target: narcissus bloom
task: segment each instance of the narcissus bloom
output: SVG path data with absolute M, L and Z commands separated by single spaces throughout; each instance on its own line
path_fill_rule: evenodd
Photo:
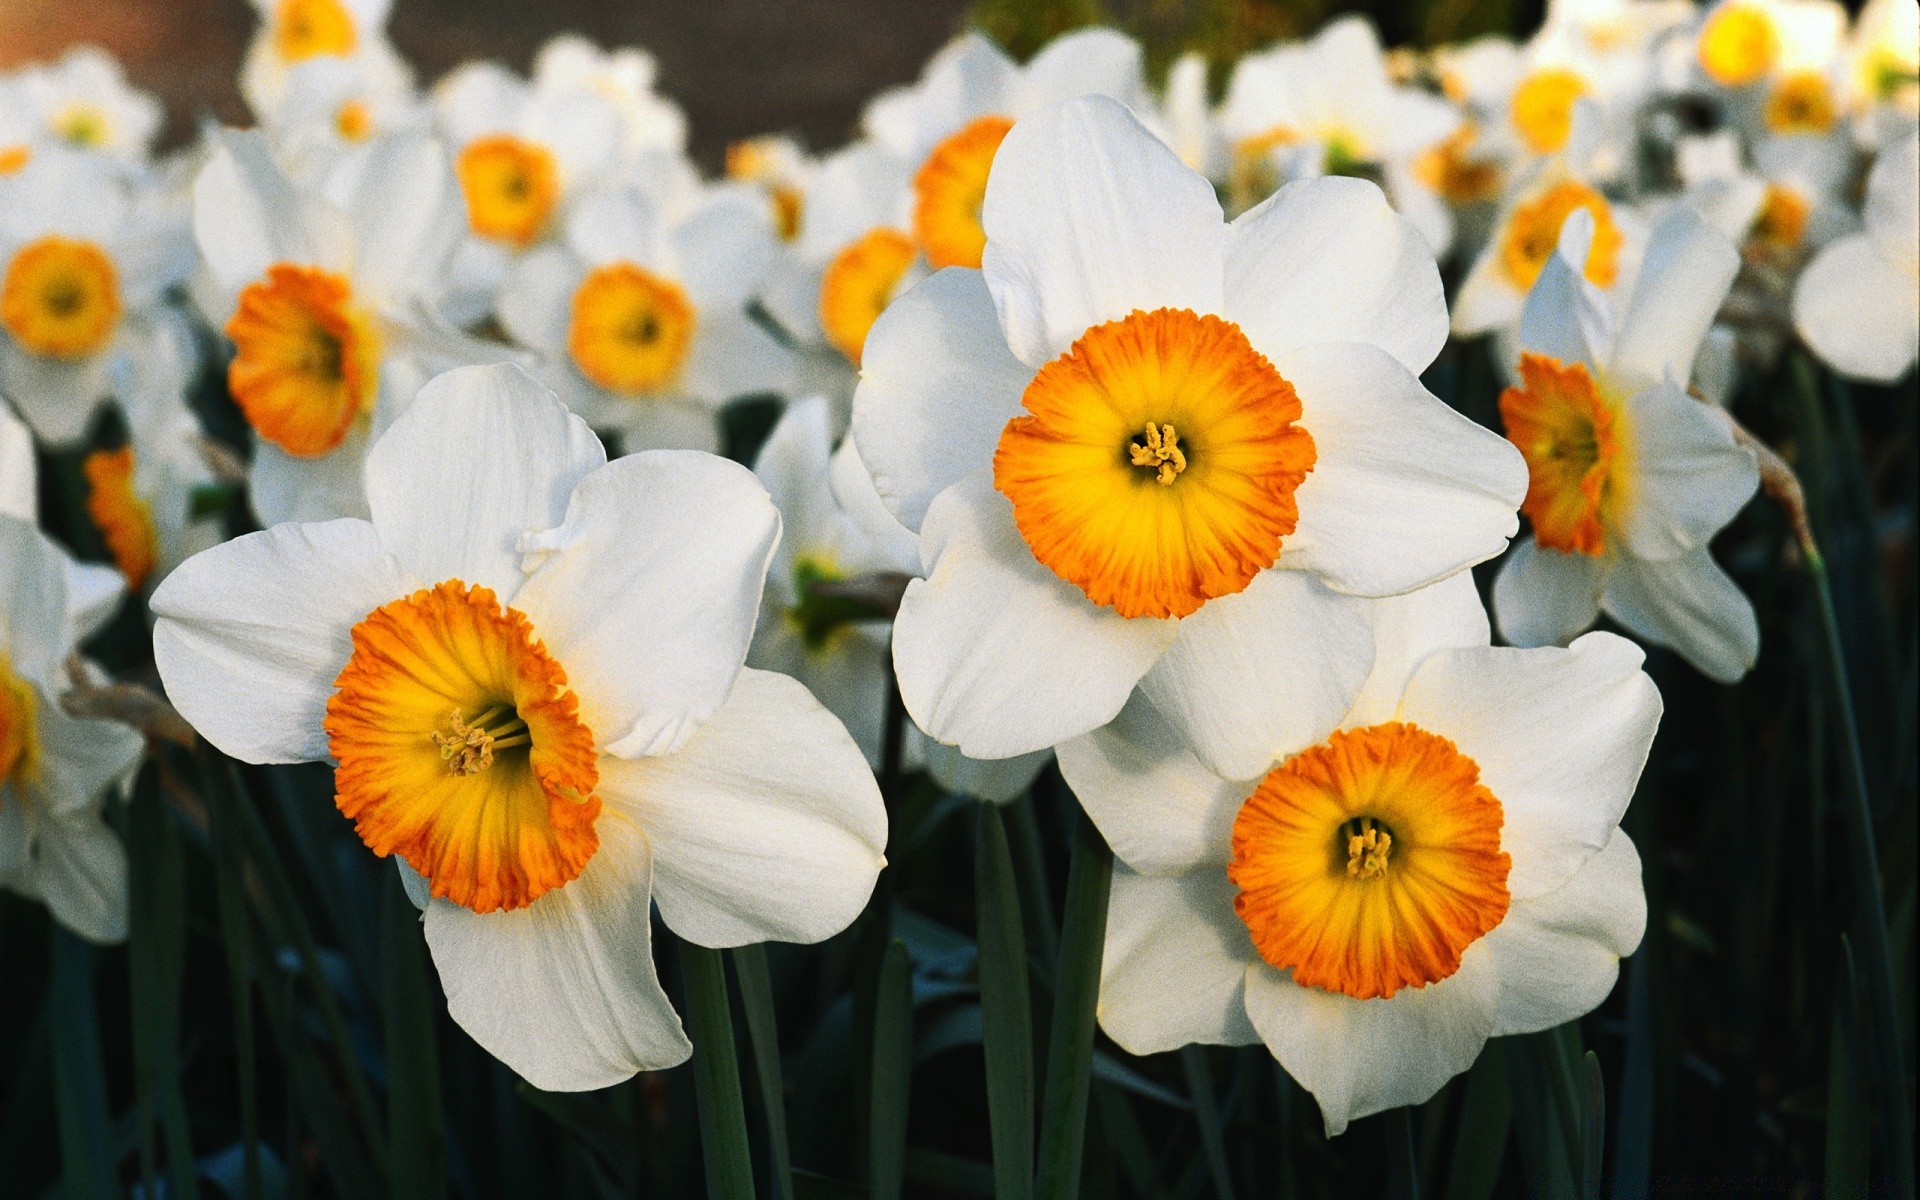
M 261 20 L 240 73 L 241 92 L 254 112 L 262 117 L 279 109 L 293 70 L 303 64 L 325 59 L 348 60 L 382 94 L 410 87 L 412 73 L 386 38 L 385 27 L 392 0 L 252 0 Z
M 572 90 L 596 95 L 612 101 L 622 128 L 620 151 L 629 156 L 656 151 L 678 156 L 685 150 L 686 118 L 678 105 L 655 92 L 656 65 L 652 55 L 635 46 L 604 51 L 586 38 L 573 34 L 561 34 L 549 40 L 534 57 L 531 71 L 533 88 L 538 92 L 557 93 Z
M 1801 275 L 1793 297 L 1793 322 L 1809 346 L 1835 370 L 1852 377 L 1892 383 L 1910 371 L 1920 350 L 1920 138 L 1911 136 L 1884 152 L 1869 176 L 1864 211 L 1865 231 L 1837 239 L 1820 252 Z
M 717 449 L 717 410 L 736 395 L 780 389 L 787 380 L 791 355 L 749 315 L 748 304 L 773 265 L 776 241 L 768 211 L 747 194 L 719 191 L 681 220 L 674 220 L 637 187 L 606 187 L 579 201 L 567 217 L 562 238 L 524 254 L 511 268 L 496 305 L 500 323 L 517 342 L 546 356 L 548 378 L 566 403 L 597 428 L 621 431 L 626 451 L 654 448 Z
M 192 266 L 192 249 L 183 225 L 138 204 L 134 190 L 103 157 L 70 151 L 46 150 L 5 180 L 5 196 L 0 201 L 0 391 L 14 401 L 39 438 L 55 444 L 72 444 L 84 435 L 97 406 L 110 395 L 112 367 L 150 320 L 166 288 L 184 278 Z
M 1003 758 L 1044 748 L 1107 723 L 1139 683 L 1194 739 L 1205 761 L 1229 770 L 1266 754 L 1276 726 L 1343 711 L 1371 656 L 1359 596 L 1393 594 L 1440 579 L 1504 548 L 1525 483 L 1518 453 L 1433 398 L 1416 379 L 1447 336 L 1439 276 L 1425 243 L 1370 182 L 1332 177 L 1296 183 L 1228 225 L 1212 189 L 1117 103 L 1088 97 L 1027 117 L 1003 143 L 987 193 L 984 271 L 942 270 L 898 300 L 874 326 L 852 430 L 880 494 L 901 522 L 918 533 L 926 578 L 910 584 L 894 630 L 894 659 L 906 708 L 928 734 L 977 758 Z M 1242 704 L 1245 674 L 1277 659 L 1298 675 L 1299 698 L 1270 710 Z
M 1150 702 L 1138 697 L 1112 726 L 1061 747 L 1062 771 L 1119 856 L 1112 885 L 1098 1014 L 1102 1028 L 1128 1052 L 1145 1055 L 1193 1043 L 1264 1045 L 1319 1104 L 1329 1136 L 1371 1112 L 1423 1102 L 1474 1062 L 1488 1038 L 1543 1030 L 1587 1014 L 1612 992 L 1620 958 L 1636 949 L 1646 920 L 1638 854 L 1619 826 L 1645 762 L 1662 707 L 1636 646 L 1611 634 L 1593 633 L 1566 649 L 1493 649 L 1472 580 L 1464 575 L 1414 594 L 1372 603 L 1377 655 L 1352 708 L 1331 726 L 1282 744 L 1253 777 L 1234 782 L 1207 771 Z
M 423 133 L 383 138 L 362 155 L 342 160 L 321 184 L 309 189 L 283 172 L 259 133 L 224 132 L 194 187 L 194 227 L 217 296 L 206 302 L 236 348 L 229 370 L 229 390 L 257 436 L 250 499 L 263 524 L 365 513 L 360 471 L 370 437 L 389 424 L 418 386 L 424 367 L 497 359 L 504 353 L 460 338 L 439 321 L 432 305 L 446 284 L 447 264 L 463 233 L 461 198 L 444 151 Z
M 1878 148 L 1893 147 L 1920 127 L 1920 5 L 1911 0 L 1870 0 L 1859 13 L 1843 53 L 1843 98 L 1853 117 L 1856 136 L 1863 146 Z
M 161 104 L 153 97 L 128 85 L 118 61 L 92 45 L 72 48 L 58 62 L 32 67 L 21 73 L 14 99 L 22 105 L 44 144 L 100 153 L 127 165 L 143 164 L 163 117 Z
M 47 540 L 46 545 L 59 564 L 66 610 L 59 641 L 70 648 L 92 635 L 116 614 L 127 589 L 126 580 L 116 568 L 76 561 L 60 544 Z M 32 436 L 28 428 L 5 408 L 0 408 L 0 518 L 11 518 L 31 526 L 38 526 L 38 472 Z
M 129 783 L 145 746 L 139 734 L 119 723 L 72 717 L 59 704 L 76 638 L 65 556 L 30 523 L 0 512 L 0 885 L 42 902 L 62 925 L 95 942 L 117 942 L 126 938 L 126 854 L 101 814 L 108 793 Z
M 515 366 L 465 368 L 436 378 L 374 447 L 366 467 L 371 519 L 282 526 L 226 543 L 183 564 L 154 595 L 156 661 L 171 701 L 214 745 L 247 762 L 333 761 L 337 804 L 376 854 L 399 856 L 454 1018 L 482 1045 L 539 1088 L 593 1089 L 685 1060 L 690 1047 L 652 966 L 650 906 L 682 937 L 717 948 L 770 939 L 813 942 L 838 932 L 863 908 L 881 864 L 887 822 L 871 772 L 847 731 L 791 678 L 742 668 L 780 518 L 746 468 L 697 452 L 655 451 L 608 462 L 587 426 Z
M 1531 478 L 1523 510 L 1533 535 L 1517 543 L 1494 583 L 1494 608 L 1504 638 L 1520 646 L 1562 644 L 1586 630 L 1603 610 L 1641 639 L 1671 647 L 1716 681 L 1732 682 L 1750 669 L 1758 653 L 1758 627 L 1751 603 L 1712 558 L 1708 543 L 1744 506 L 1759 486 L 1753 451 L 1737 443 L 1728 415 L 1685 390 L 1701 343 L 1740 265 L 1731 243 L 1690 210 L 1677 206 L 1657 227 L 1619 327 L 1575 265 L 1586 253 L 1587 222 L 1574 223 L 1528 298 L 1520 329 L 1520 382 L 1499 398 L 1508 434 L 1526 458 Z

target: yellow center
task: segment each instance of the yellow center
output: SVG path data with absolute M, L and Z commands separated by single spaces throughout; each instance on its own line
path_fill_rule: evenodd
M 1700 67 L 1714 82 L 1727 87 L 1742 87 L 1757 81 L 1772 70 L 1781 49 L 1779 35 L 1770 17 L 1755 5 L 1735 2 L 1723 5 L 1714 11 L 1701 28 L 1697 49 Z
M 273 39 L 275 48 L 283 62 L 294 63 L 318 56 L 343 56 L 351 53 L 357 45 L 358 35 L 353 16 L 340 0 L 281 0 L 275 12 Z
M 515 136 L 502 134 L 477 138 L 458 155 L 456 168 L 467 202 L 471 227 L 481 236 L 524 248 L 542 235 L 558 203 L 560 192 L 559 170 L 551 154 L 542 147 Z
M 1466 206 L 1490 200 L 1500 188 L 1500 171 L 1496 161 L 1474 154 L 1480 132 L 1471 122 L 1463 122 L 1453 133 L 1415 158 L 1411 168 L 1416 179 L 1454 206 Z
M 1766 189 L 1761 207 L 1755 222 L 1755 233 L 1761 240 L 1774 247 L 1789 250 L 1802 246 L 1812 210 L 1812 203 L 1798 191 L 1771 182 Z
M 352 628 L 353 655 L 336 680 L 324 723 L 336 769 L 336 802 L 366 844 L 379 855 L 397 853 L 429 881 L 432 893 L 480 912 L 520 908 L 580 875 L 597 847 L 598 771 L 594 738 L 581 721 L 564 672 L 537 638 L 525 614 L 500 605 L 492 591 L 454 580 L 384 605 Z
M 32 687 L 15 673 L 6 654 L 0 650 L 0 785 L 35 780 L 39 772 L 39 746 L 36 732 L 38 701 Z
M 89 488 L 86 504 L 89 516 L 100 531 L 118 570 L 126 577 L 129 589 L 137 592 L 155 569 L 158 559 L 158 537 L 151 509 L 134 488 L 135 457 L 131 445 L 116 450 L 91 452 L 81 466 Z
M 1516 206 L 1500 236 L 1500 260 L 1511 283 L 1521 291 L 1529 290 L 1557 247 L 1563 223 L 1576 209 L 1585 208 L 1594 216 L 1594 234 L 1584 266 L 1584 276 L 1598 287 L 1610 287 L 1618 276 L 1619 256 L 1624 240 L 1605 197 L 1595 189 L 1575 181 L 1562 181 Z
M 1529 488 L 1521 510 L 1530 519 L 1539 545 L 1562 552 L 1595 556 L 1605 552 L 1605 530 L 1627 498 L 1630 478 L 1625 415 L 1598 385 L 1584 364 L 1564 364 L 1549 356 L 1523 352 L 1520 363 L 1521 385 L 1505 389 L 1498 402 L 1508 437 L 1522 453 L 1529 467 Z
M 27 351 L 50 358 L 80 358 L 98 352 L 109 343 L 123 314 L 114 261 L 98 246 L 90 242 L 48 235 L 24 246 L 13 257 L 0 284 L 0 322 Z
M 0 146 L 0 176 L 14 174 L 26 166 L 32 159 L 32 147 L 26 144 Z
M 343 139 L 354 142 L 366 141 L 374 131 L 374 121 L 370 107 L 364 100 L 354 99 L 343 103 L 336 113 L 335 122 L 337 132 Z
M 350 286 L 344 278 L 316 268 L 277 263 L 241 293 L 237 312 L 225 328 L 237 349 L 229 369 L 230 391 L 258 434 L 294 456 L 315 457 L 337 448 L 361 417 L 369 416 L 377 396 L 381 352 L 378 335 L 370 319 L 354 305 Z
M 1282 540 L 1298 521 L 1294 492 L 1316 461 L 1313 440 L 1297 423 L 1302 409 L 1293 387 L 1230 321 L 1164 308 L 1092 327 L 1063 355 L 1041 368 L 1022 396 L 1026 413 L 1008 421 L 994 457 L 994 485 L 1012 501 L 1016 524 L 1038 560 L 1099 603 L 1125 616 L 1187 616 L 1211 598 L 1239 592 L 1277 560 Z
M 915 176 L 914 232 L 932 268 L 936 269 L 952 266 L 980 268 L 986 237 L 980 217 L 993 158 L 1014 122 L 1002 116 L 981 116 L 942 141 L 933 149 Z
M 861 363 L 865 339 L 878 316 L 892 301 L 917 257 L 916 245 L 906 234 L 891 228 L 876 228 L 841 250 L 823 272 L 818 312 L 827 340 L 857 366 Z
M 1509 857 L 1501 848 L 1502 806 L 1479 780 L 1479 767 L 1450 741 L 1411 724 L 1391 723 L 1337 732 L 1325 742 L 1293 756 L 1269 773 L 1242 807 L 1234 823 L 1229 877 L 1240 890 L 1234 902 L 1260 956 L 1299 984 L 1362 999 L 1390 997 L 1403 987 L 1422 987 L 1454 975 L 1467 947 L 1501 923 L 1509 906 Z
M 696 322 L 696 310 L 678 285 L 631 264 L 618 262 L 592 270 L 574 293 L 568 337 L 569 352 L 582 374 L 601 388 L 631 396 L 655 393 L 677 380 L 691 346 Z
M 1515 127 L 1529 148 L 1536 154 L 1556 153 L 1566 146 L 1570 134 L 1575 102 L 1588 93 L 1588 86 L 1580 75 L 1566 68 L 1554 67 L 1539 70 L 1531 74 L 1516 89 L 1511 100 L 1511 117 Z
M 52 127 L 56 135 L 76 147 L 84 149 L 98 148 L 108 143 L 111 127 L 107 115 L 97 106 L 76 102 L 64 108 L 53 118 Z
M 1827 132 L 1833 127 L 1837 115 L 1834 100 L 1825 78 L 1817 72 L 1798 72 L 1785 77 L 1773 90 L 1765 106 L 1764 119 L 1768 129 L 1777 134 L 1818 134 Z

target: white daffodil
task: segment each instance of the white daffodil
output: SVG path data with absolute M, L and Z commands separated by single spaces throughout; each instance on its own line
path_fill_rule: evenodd
M 405 132 L 424 125 L 431 117 L 412 89 L 410 79 L 392 77 L 371 68 L 367 59 L 318 56 L 292 66 L 275 108 L 258 116 L 279 158 L 297 180 L 321 180 L 339 157 L 379 136 Z
M 157 99 L 128 85 L 117 59 L 94 46 L 73 47 L 56 63 L 34 66 L 21 73 L 13 100 L 24 107 L 41 143 L 100 153 L 124 165 L 143 165 L 164 116 Z
M 1864 210 L 1865 231 L 1837 239 L 1819 253 L 1800 276 L 1791 302 L 1795 327 L 1811 349 L 1837 371 L 1856 378 L 1884 382 L 1897 381 L 1912 368 L 1920 349 L 1920 137 L 1912 136 L 1885 151 L 1869 175 Z
M 1869 148 L 1882 149 L 1895 146 L 1920 128 L 1920 5 L 1913 0 L 1869 0 L 1858 15 L 1844 50 L 1843 94 L 1859 143 Z
M 1703 11 L 1694 35 L 1695 64 L 1702 78 L 1725 94 L 1740 114 L 1751 115 L 1755 105 L 1798 104 L 1816 91 L 1830 109 L 1832 102 L 1825 73 L 1838 51 L 1846 23 L 1846 10 L 1833 0 L 1717 0 Z
M 186 276 L 194 262 L 187 229 L 176 219 L 139 202 L 132 184 L 101 155 L 45 149 L 4 182 L 0 198 L 0 389 L 43 440 L 61 446 L 81 439 L 96 408 L 110 394 L 112 366 L 155 312 L 166 289 Z
M 1853 165 L 1844 145 L 1830 137 L 1774 138 L 1757 145 L 1753 168 L 1743 163 L 1740 139 L 1735 131 L 1724 129 L 1712 134 L 1682 139 L 1677 147 L 1676 164 L 1684 189 L 1681 200 L 1754 257 L 1755 261 L 1796 266 L 1825 244 L 1859 225 L 1844 195 Z
M 1221 112 L 1222 129 L 1231 146 L 1230 189 L 1235 210 L 1249 208 L 1283 182 L 1325 174 L 1377 176 L 1397 209 L 1418 228 L 1436 254 L 1446 253 L 1453 236 L 1451 217 L 1439 194 L 1412 169 L 1416 160 L 1451 136 L 1462 122 L 1459 110 L 1441 98 L 1415 88 L 1399 86 L 1390 79 L 1377 33 L 1369 20 L 1351 15 L 1332 22 L 1311 39 L 1245 57 L 1236 64 Z
M 76 642 L 64 557 L 31 523 L 0 513 L 0 885 L 44 903 L 57 921 L 81 936 L 102 943 L 125 940 L 127 927 L 126 854 L 101 814 L 108 794 L 128 784 L 145 747 L 139 734 L 118 723 L 70 716 L 58 703 Z
M 761 191 L 768 203 L 775 231 L 781 241 L 791 246 L 799 240 L 807 190 L 820 164 L 794 138 L 780 135 L 763 135 L 734 142 L 727 147 L 724 166 L 727 182 Z
M 615 100 L 596 91 L 574 86 L 539 89 L 494 62 L 474 62 L 455 70 L 434 86 L 430 96 L 440 128 L 450 144 L 472 234 L 454 265 L 458 285 L 450 314 L 463 325 L 484 316 L 513 258 L 563 230 L 567 205 L 609 178 L 617 166 L 625 130 Z
M 1740 265 L 1733 244 L 1689 209 L 1677 206 L 1659 223 L 1618 329 L 1604 305 L 1579 273 L 1591 232 L 1584 217 L 1573 224 L 1530 295 L 1520 329 L 1520 382 L 1499 398 L 1507 433 L 1527 460 L 1531 480 L 1523 510 L 1533 529 L 1502 565 L 1492 596 L 1502 636 L 1521 646 L 1565 644 L 1605 612 L 1640 639 L 1676 650 L 1703 673 L 1723 683 L 1739 680 L 1757 659 L 1759 631 L 1752 604 L 1712 558 L 1708 543 L 1755 494 L 1759 478 L 1752 450 L 1738 443 L 1727 414 L 1686 394 L 1697 351 Z
M 552 94 L 573 90 L 597 95 L 612 102 L 621 120 L 620 152 L 630 157 L 656 152 L 679 157 L 686 145 L 686 118 L 678 105 L 655 92 L 656 63 L 650 54 L 636 46 L 604 51 L 587 39 L 574 34 L 561 34 L 549 40 L 535 56 L 531 76 L 535 91 Z
M 718 192 L 683 221 L 671 222 L 645 194 L 631 186 L 601 188 L 575 205 L 557 242 L 534 249 L 515 262 L 500 292 L 496 315 L 511 337 L 546 357 L 547 375 L 567 404 L 597 428 L 621 431 L 625 451 L 656 448 L 716 449 L 718 442 L 717 410 L 727 401 L 743 394 L 781 389 L 789 377 L 790 354 L 749 315 L 748 304 L 773 265 L 776 241 L 767 211 L 746 193 Z
M 1438 401 L 1416 379 L 1447 337 L 1440 279 L 1424 240 L 1366 180 L 1302 180 L 1228 225 L 1213 190 L 1115 101 L 1093 96 L 1026 117 L 1001 146 L 986 197 L 984 271 L 942 270 L 899 299 L 874 326 L 852 430 L 881 497 L 919 540 L 925 578 L 909 584 L 894 630 L 894 660 L 906 708 L 931 736 L 977 758 L 1003 758 L 1043 749 L 1109 722 L 1138 683 L 1194 740 L 1205 762 L 1230 770 L 1268 752 L 1278 729 L 1343 712 L 1371 657 L 1362 597 L 1406 592 L 1499 553 L 1514 530 L 1526 472 L 1517 452 Z M 1300 694 L 1282 707 L 1244 705 L 1246 675 L 1279 660 Z
M 94 634 L 114 616 L 126 591 L 126 582 L 116 568 L 77 561 L 57 543 L 46 543 L 60 565 L 66 609 L 65 623 L 59 641 L 70 648 Z M 10 411 L 0 406 L 0 516 L 38 526 L 38 473 L 31 432 Z
M 413 74 L 386 37 L 385 27 L 393 0 L 251 0 L 260 20 L 239 77 L 241 92 L 254 113 L 263 119 L 279 110 L 297 67 L 321 59 L 346 60 L 372 92 L 382 95 L 411 90 Z
M 360 154 L 342 159 L 320 187 L 302 186 L 279 168 L 261 134 L 224 132 L 194 185 L 194 229 L 210 278 L 201 305 L 235 345 L 228 376 L 231 393 L 256 435 L 249 499 L 263 524 L 366 513 L 360 470 L 371 438 L 392 421 L 431 369 L 498 354 L 456 336 L 439 322 L 432 306 L 446 285 L 448 261 L 464 233 L 462 200 L 444 149 L 422 132 L 379 139 Z
M 452 1015 L 483 1047 L 543 1090 L 594 1089 L 686 1060 L 690 1045 L 653 969 L 650 906 L 683 938 L 717 948 L 771 939 L 814 943 L 843 929 L 863 907 L 883 862 L 887 818 L 866 760 L 840 723 L 791 678 L 742 668 L 780 520 L 746 468 L 691 451 L 648 452 L 609 463 L 589 428 L 515 366 L 468 368 L 437 377 L 375 446 L 366 466 L 372 519 L 281 526 L 228 542 L 183 564 L 154 595 L 156 660 L 170 700 L 218 748 L 247 762 L 333 761 L 337 804 L 371 850 L 400 857 Z
M 1463 574 L 1419 593 L 1373 603 L 1377 650 L 1367 684 L 1345 715 L 1278 745 L 1271 759 L 1238 782 L 1210 773 L 1148 702 L 1136 699 L 1113 726 L 1060 747 L 1062 770 L 1119 857 L 1112 883 L 1098 1012 L 1101 1028 L 1131 1054 L 1149 1054 L 1193 1043 L 1264 1045 L 1317 1101 L 1330 1137 L 1368 1113 L 1423 1102 L 1474 1062 L 1488 1038 L 1544 1030 L 1589 1013 L 1613 991 L 1620 958 L 1636 950 L 1647 916 L 1637 851 L 1619 825 L 1646 759 L 1662 707 L 1635 645 L 1608 633 L 1589 634 L 1567 649 L 1493 649 L 1472 580 Z
M 1187 52 L 1170 67 L 1160 107 L 1160 121 L 1167 133 L 1168 144 L 1188 167 L 1212 180 L 1223 181 L 1227 178 L 1230 159 L 1225 135 L 1209 94 L 1209 65 L 1206 56 L 1198 52 Z

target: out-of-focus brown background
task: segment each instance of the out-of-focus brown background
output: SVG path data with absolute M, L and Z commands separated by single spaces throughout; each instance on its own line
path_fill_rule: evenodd
M 726 142 L 755 132 L 798 132 L 817 148 L 844 140 L 866 99 L 880 88 L 912 79 L 928 56 L 961 27 L 968 0 L 545 0 L 395 0 L 389 34 L 425 85 L 467 58 L 492 57 L 524 72 L 537 48 L 557 31 L 575 30 L 606 46 L 639 44 L 659 59 L 658 89 L 686 107 L 695 156 L 715 167 Z M 69 46 L 93 42 L 121 59 L 134 83 L 157 94 L 168 106 L 170 132 L 178 138 L 205 112 L 235 125 L 249 121 L 235 81 L 257 19 L 248 0 L 0 0 L 0 69 L 56 56 Z

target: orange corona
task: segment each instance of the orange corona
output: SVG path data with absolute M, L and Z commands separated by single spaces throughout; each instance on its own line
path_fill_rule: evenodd
M 49 235 L 27 244 L 15 253 L 0 284 L 0 322 L 27 351 L 47 357 L 72 360 L 100 352 L 111 341 L 122 316 L 117 270 L 111 257 L 94 243 Z
M 935 146 L 915 176 L 914 231 L 931 267 L 938 269 L 950 266 L 980 267 L 986 236 L 980 219 L 991 165 L 999 147 L 1014 123 L 1006 117 L 988 116 L 979 117 Z
M 477 234 L 522 249 L 541 237 L 558 204 L 560 192 L 559 170 L 551 154 L 542 147 L 512 135 L 498 134 L 476 139 L 461 151 L 454 165 L 468 205 L 470 225 Z
M 1523 353 L 1520 365 L 1522 385 L 1504 390 L 1498 404 L 1509 438 L 1523 454 L 1529 468 L 1529 487 L 1522 507 L 1541 546 L 1562 552 L 1594 556 L 1605 552 L 1607 516 L 1624 501 L 1628 476 L 1624 419 L 1583 363 L 1565 364 L 1545 355 Z
M 856 366 L 860 364 L 867 336 L 881 312 L 889 305 L 910 272 L 919 253 L 912 239 L 897 229 L 883 228 L 872 230 L 840 251 L 823 272 L 818 312 L 826 339 Z
M 228 374 L 235 400 L 258 434 L 293 456 L 314 457 L 333 451 L 371 409 L 377 397 L 380 356 L 379 338 L 371 320 L 354 305 L 350 284 L 343 277 L 312 267 L 278 264 L 242 292 L 237 311 L 225 329 L 237 349 Z
M 574 294 L 568 339 L 570 354 L 583 375 L 603 389 L 630 395 L 643 395 L 664 389 L 678 378 L 693 340 L 696 312 L 680 286 L 632 264 L 618 263 L 600 267 L 590 272 Z
M 102 535 L 117 569 L 125 576 L 129 589 L 137 593 L 153 573 L 158 561 L 158 538 L 151 508 L 135 489 L 135 455 L 131 446 L 88 454 L 81 467 L 89 488 L 86 504 L 89 516 Z
M 1515 207 L 1499 239 L 1500 262 L 1510 282 L 1521 291 L 1529 290 L 1556 249 L 1564 222 L 1576 209 L 1584 208 L 1594 217 L 1594 234 L 1584 266 L 1584 276 L 1598 287 L 1610 287 L 1616 281 L 1624 239 L 1615 221 L 1611 206 L 1604 196 L 1590 186 L 1568 179 L 1552 185 Z
M 358 32 L 352 15 L 340 0 L 281 0 L 275 11 L 273 40 L 276 51 L 283 62 L 294 63 L 320 56 L 343 56 L 352 52 L 358 44 Z

